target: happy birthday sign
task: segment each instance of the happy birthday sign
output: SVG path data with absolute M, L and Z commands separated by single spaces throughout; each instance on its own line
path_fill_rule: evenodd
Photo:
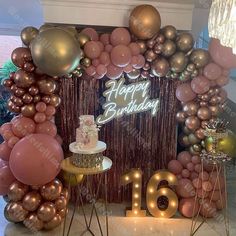
M 113 119 L 121 117 L 124 115 L 128 115 L 142 112 L 147 111 L 151 111 L 152 116 L 155 116 L 159 108 L 159 99 L 150 99 L 149 92 L 151 82 L 147 80 L 129 84 L 125 86 L 125 79 L 123 78 L 119 80 L 110 80 L 105 84 L 108 89 L 102 94 L 106 98 L 106 102 L 103 106 L 104 112 L 102 115 L 98 116 L 96 120 L 97 124 L 105 124 Z

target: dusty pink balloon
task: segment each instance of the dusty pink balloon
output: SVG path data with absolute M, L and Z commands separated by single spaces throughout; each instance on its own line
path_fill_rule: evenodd
M 110 44 L 110 34 L 104 33 L 106 34 L 103 34 L 100 36 L 100 40 L 103 44 L 104 46 Z
M 111 44 L 109 44 L 105 46 L 105 51 L 109 53 L 112 51 L 113 47 Z
M 107 72 L 106 76 L 110 79 L 116 79 L 120 78 L 123 72 L 123 69 L 112 64 L 111 64 L 110 65 L 109 64 L 107 68 Z
M 168 170 L 174 174 L 176 175 L 181 174 L 182 170 L 183 170 L 183 166 L 181 164 L 178 160 L 171 160 L 168 164 Z
M 194 100 L 196 96 L 196 92 L 195 94 L 193 90 L 192 91 L 191 84 L 189 83 L 185 83 L 181 84 L 177 87 L 176 92 L 176 96 L 179 101 L 184 102 L 188 102 Z
M 45 112 L 47 107 L 47 105 L 43 102 L 38 102 L 36 105 L 36 110 L 39 112 Z
M 81 33 L 86 35 L 90 37 L 90 39 L 94 41 L 98 41 L 99 39 L 98 33 L 92 28 L 86 28 L 82 30 Z
M 211 203 L 209 199 L 204 199 L 203 201 L 202 199 L 200 214 L 205 217 L 208 218 L 210 218 L 215 217 L 217 209 L 216 208 L 216 204 L 212 202 Z
M 34 116 L 34 121 L 37 123 L 42 123 L 46 121 L 46 117 L 45 113 L 37 112 Z
M 132 64 L 133 67 L 137 65 L 138 63 L 138 56 L 132 56 L 130 64 Z
M 202 171 L 202 167 L 201 164 L 196 164 L 194 170 L 196 171 L 194 172 L 200 173 Z
M 145 59 L 143 55 L 138 55 L 137 58 L 137 63 L 133 66 L 135 69 L 139 69 L 143 68 L 143 67 L 145 63 Z
M 193 185 L 196 189 L 201 189 L 202 187 L 202 180 L 199 178 L 197 178 L 192 181 Z
M 222 87 L 228 84 L 229 82 L 229 77 L 223 76 L 219 76 L 221 77 L 217 78 L 216 82 L 218 86 Z
M 185 199 L 181 199 L 179 203 L 179 210 L 180 212 L 184 217 L 191 218 L 197 215 L 200 207 L 199 203 L 195 201 L 195 198 L 183 198 Z
M 205 171 L 203 171 L 199 173 L 199 177 L 202 181 L 206 181 L 209 180 L 209 176 L 210 177 L 208 173 Z
M 178 195 L 178 196 L 186 198 L 193 197 L 194 197 L 196 193 L 195 190 L 195 189 L 191 181 L 191 180 L 184 178 L 178 181 L 178 185 L 176 187 L 176 191 Z
M 98 43 L 94 41 L 90 41 L 86 43 L 84 47 L 84 51 L 86 56 L 91 59 L 95 59 L 99 57 L 101 53 L 102 52 Z
M 14 136 L 10 138 L 7 143 L 10 148 L 13 148 L 15 145 L 20 139 L 18 137 Z
M 9 164 L 12 172 L 17 180 L 27 185 L 43 185 L 51 181 L 56 177 L 60 170 L 60 164 L 63 159 L 63 151 L 61 147 L 57 141 L 52 137 L 48 135 L 44 134 L 31 134 L 20 140 L 14 147 L 11 153 Z
M 102 52 L 99 58 L 100 63 L 106 66 L 108 66 L 110 63 L 111 62 L 109 53 L 104 51 L 105 52 Z
M 111 60 L 114 65 L 120 67 L 124 67 L 128 65 L 131 61 L 131 57 L 132 57 L 130 49 L 127 46 L 123 45 L 118 45 L 114 47 L 111 52 Z
M 12 130 L 5 130 L 2 135 L 3 139 L 6 141 L 7 141 L 12 137 L 14 136 L 14 132 L 13 134 Z
M 190 173 L 188 169 L 183 169 L 181 174 L 183 178 L 189 178 L 190 177 Z
M 6 141 L 0 144 L 0 159 L 1 159 L 5 161 L 9 161 L 10 154 L 12 149 L 8 146 L 8 145 Z
M 117 28 L 113 30 L 110 37 L 111 44 L 114 46 L 121 45 L 127 45 L 125 46 L 129 45 L 130 41 L 131 41 L 131 37 L 129 31 L 127 29 L 123 28 Z
M 5 132 L 7 130 L 11 130 L 12 124 L 9 122 L 5 123 L 0 127 L 0 133 L 2 136 L 3 132 Z
M 179 153 L 177 157 L 178 161 L 180 161 L 181 164 L 185 167 L 187 167 L 187 164 L 191 162 L 191 155 L 188 151 L 184 151 L 180 153 Z
M 97 42 L 98 46 L 99 45 L 101 52 L 103 52 L 105 48 L 102 42 L 98 41 Z
M 217 84 L 216 80 L 211 80 L 210 83 L 210 87 L 215 87 Z
M 3 166 L 0 169 L 0 195 L 6 195 L 8 192 L 9 187 L 16 179 L 12 173 L 8 165 L 6 163 L 5 167 L 2 163 Z
M 61 146 L 63 143 L 63 141 L 60 135 L 57 134 L 55 137 L 55 139 Z
M 51 116 L 55 115 L 56 111 L 55 107 L 51 105 L 48 105 L 46 109 L 45 113 L 47 116 Z
M 129 44 L 129 47 L 133 56 L 138 56 L 140 53 L 140 48 L 138 44 L 134 42 L 133 42 Z
M 37 124 L 36 127 L 35 132 L 38 134 L 45 134 L 49 135 L 53 137 L 55 137 L 57 133 L 57 129 L 55 124 L 53 122 L 49 121 L 45 121 L 45 122 Z
M 92 76 L 94 76 L 96 73 L 96 67 L 92 65 L 87 68 L 85 70 L 87 74 L 87 75 Z
M 92 61 L 92 65 L 96 67 L 100 64 L 100 63 L 99 59 L 93 59 Z
M 197 178 L 198 178 L 198 173 L 196 172 L 192 172 L 190 176 L 190 179 L 193 180 Z
M 97 66 L 96 69 L 96 73 L 101 76 L 103 76 L 107 73 L 107 69 L 105 65 L 101 64 Z
M 130 73 L 133 69 L 133 68 L 132 64 L 130 64 L 125 67 L 123 69 L 125 73 Z
M 190 162 L 190 163 L 187 164 L 187 169 L 192 172 L 193 170 L 194 172 L 194 164 Z
M 198 197 L 203 199 L 208 198 L 208 197 L 210 194 L 210 193 L 205 191 L 201 188 L 202 189 L 197 189 L 197 195 Z
M 213 187 L 210 181 L 206 181 L 202 183 L 202 189 L 207 192 L 211 192 L 213 189 Z
M 225 181 L 224 177 L 220 174 L 214 171 L 214 173 L 213 171 L 210 175 L 210 178 L 209 179 L 212 184 L 214 189 L 217 190 L 221 190 L 225 188 Z
M 203 71 L 204 76 L 210 80 L 215 80 L 219 77 L 221 76 L 222 72 L 222 71 L 221 67 L 216 64 L 212 62 L 213 63 L 208 63 L 210 64 L 206 65 Z
M 218 210 L 222 210 L 223 209 L 226 207 L 226 201 L 225 196 L 222 196 L 222 199 L 217 200 L 215 203 Z
M 207 92 L 210 88 L 210 83 L 208 79 L 206 77 L 202 76 L 198 76 L 198 77 L 193 78 L 191 82 L 191 87 L 194 92 L 198 94 L 203 94 Z

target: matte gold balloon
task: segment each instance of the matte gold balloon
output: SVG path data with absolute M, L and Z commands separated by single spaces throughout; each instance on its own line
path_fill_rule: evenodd
M 199 140 L 194 134 L 191 134 L 188 136 L 190 144 L 192 145 L 196 144 L 200 142 L 200 138 Z
M 80 48 L 75 38 L 70 35 L 69 33 L 62 29 L 56 28 L 52 28 L 41 32 L 32 42 L 30 46 L 33 60 L 35 65 L 42 71 L 47 74 L 53 76 L 62 76 L 68 74 L 77 68 L 80 62 Z
M 81 48 L 83 48 L 86 43 L 90 41 L 90 37 L 85 34 L 81 33 L 79 35 L 78 33 L 77 39 Z
M 61 102 L 61 98 L 57 95 L 52 95 L 50 96 L 50 100 L 49 104 L 55 107 L 58 107 L 59 106 Z
M 184 112 L 183 111 L 179 111 L 176 115 L 176 118 L 179 123 L 184 123 L 185 122 L 186 116 Z
M 140 49 L 140 53 L 143 54 L 146 52 L 147 48 L 145 41 L 137 41 L 137 43 Z
M 186 67 L 188 62 L 188 59 L 183 52 L 178 52 L 176 53 L 170 58 L 170 62 L 171 70 L 178 73 L 183 71 Z
M 176 44 L 178 49 L 184 52 L 187 52 L 192 49 L 194 45 L 194 41 L 193 36 L 189 33 L 182 33 L 177 37 L 176 42 Z
M 149 39 L 159 32 L 161 24 L 161 18 L 159 13 L 156 8 L 150 5 L 140 5 L 136 7 L 135 7 L 131 13 L 130 15 L 129 24 L 130 31 L 139 39 Z
M 177 31 L 175 27 L 171 25 L 169 25 L 165 26 L 162 30 L 162 32 L 165 38 L 168 39 L 173 40 L 175 39 L 177 35 Z
M 29 211 L 33 211 L 37 210 L 37 209 L 40 205 L 41 201 L 41 197 L 39 193 L 35 191 L 34 191 L 27 193 L 24 197 L 22 202 L 24 209 L 25 209 Z
M 10 201 L 21 201 L 26 193 L 29 191 L 29 187 L 26 185 L 18 181 L 16 181 L 12 183 L 9 188 L 8 193 L 8 197 Z
M 54 204 L 51 202 L 45 202 L 38 208 L 37 213 L 38 218 L 44 222 L 48 222 L 52 220 L 54 217 L 56 213 L 56 209 Z
M 39 80 L 37 84 L 38 84 L 39 89 L 40 93 L 48 95 L 50 95 L 54 93 L 57 87 L 57 82 L 53 80 L 49 79 L 42 79 L 44 80 Z
M 57 198 L 55 202 L 56 210 L 59 211 L 66 208 L 67 206 L 68 201 L 67 200 L 64 196 L 60 196 L 58 199 Z
M 28 117 L 32 117 L 34 116 L 36 112 L 35 105 L 31 103 L 32 104 L 28 104 L 21 107 L 21 112 L 23 116 Z
M 30 26 L 29 27 L 25 27 L 21 32 L 21 39 L 23 43 L 27 46 L 29 46 L 29 45 L 34 38 L 38 35 L 39 31 L 37 28 Z
M 90 66 L 91 66 L 92 62 L 91 63 L 91 59 L 85 57 L 85 59 L 84 57 L 81 61 L 81 65 L 87 68 Z
M 197 68 L 201 68 L 208 64 L 210 59 L 210 55 L 209 52 L 203 49 L 197 49 L 193 50 L 193 51 L 190 56 L 190 61 L 194 63 L 195 64 Z
M 200 107 L 197 113 L 198 118 L 200 118 L 202 120 L 208 120 L 210 119 L 212 114 L 211 110 L 207 107 Z
M 4 210 L 4 214 L 7 219 L 12 222 L 16 222 L 15 223 L 24 221 L 27 215 L 28 215 L 28 211 L 23 208 L 22 203 L 18 202 L 11 202 L 7 204 Z
M 200 120 L 195 116 L 191 116 L 187 118 L 185 122 L 186 127 L 191 130 L 194 131 L 200 127 Z
M 37 214 L 33 213 L 32 213 L 24 220 L 23 224 L 24 222 L 25 227 L 26 227 L 30 230 L 34 232 L 35 231 L 39 231 L 43 228 L 44 224 L 43 221 L 38 218 Z
M 40 192 L 43 198 L 48 201 L 52 201 L 58 199 L 56 198 L 60 197 L 61 192 L 63 187 L 61 182 L 58 180 L 56 179 L 47 184 L 42 186 L 40 190 Z
M 14 81 L 17 86 L 17 87 L 22 88 L 27 88 L 31 86 L 35 81 L 35 79 L 32 73 L 28 73 L 21 69 L 17 71 L 14 76 Z
M 56 214 L 51 221 L 45 223 L 44 225 L 44 229 L 49 230 L 53 229 L 60 225 L 62 221 L 62 217 L 58 214 Z
M 162 51 L 162 55 L 166 57 L 169 57 L 173 55 L 176 51 L 176 45 L 173 41 L 169 40 L 166 40 L 162 46 L 162 50 L 160 51 Z
M 166 75 L 169 71 L 170 68 L 169 63 L 165 58 L 159 58 L 161 59 L 156 59 L 151 65 L 151 71 L 153 75 L 158 77 L 162 77 L 166 76 Z
M 193 116 L 197 114 L 199 106 L 196 102 L 189 102 L 183 106 L 183 111 L 184 111 L 186 115 L 191 116 Z

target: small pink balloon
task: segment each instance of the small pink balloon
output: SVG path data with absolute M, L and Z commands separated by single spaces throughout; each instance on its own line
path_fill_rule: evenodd
M 99 65 L 98 65 L 96 69 L 96 73 L 101 76 L 103 76 L 107 73 L 107 69 L 105 65 L 101 64 Z
M 92 65 L 90 66 L 89 67 L 85 69 L 85 72 L 88 74 L 86 75 L 93 76 L 96 74 L 96 67 Z
M 189 83 L 185 83 L 181 84 L 177 87 L 176 92 L 176 96 L 179 101 L 187 103 L 185 102 L 188 102 L 194 100 L 196 96 L 196 93 L 194 93 L 191 87 L 191 84 Z
M 200 213 L 203 217 L 208 218 L 212 218 L 216 216 L 216 212 L 217 210 L 216 205 L 213 201 L 212 203 L 209 199 L 206 199 L 202 200 L 200 209 Z
M 182 175 L 180 174 L 176 176 L 178 180 L 182 179 Z
M 103 44 L 104 46 L 110 44 L 110 34 L 106 33 L 104 35 L 103 33 L 100 37 L 100 40 Z
M 194 172 L 200 173 L 202 170 L 202 165 L 200 164 L 196 164 L 194 170 L 196 171 Z
M 45 113 L 37 112 L 34 116 L 34 121 L 37 123 L 42 123 L 46 121 L 46 117 Z
M 219 210 L 221 210 L 225 208 L 226 206 L 226 200 L 224 196 L 223 195 L 222 199 L 217 200 L 215 204 L 216 204 L 216 208 Z
M 47 105 L 43 102 L 38 102 L 36 105 L 36 109 L 37 111 L 42 113 L 46 111 Z
M 211 192 L 213 189 L 213 187 L 210 181 L 206 181 L 202 183 L 202 189 L 207 192 Z
M 102 52 L 99 58 L 100 63 L 106 66 L 108 66 L 110 63 L 111 62 L 109 53 L 107 52 Z
M 9 122 L 5 123 L 0 127 L 0 134 L 2 135 L 4 131 L 9 130 L 11 130 L 12 124 Z
M 221 191 L 217 190 L 215 190 L 211 192 L 210 195 L 210 199 L 212 199 L 212 201 L 216 201 L 221 199 L 220 198 L 222 195 Z
M 55 115 L 56 111 L 55 107 L 51 105 L 48 105 L 45 112 L 46 116 L 51 116 Z
M 184 217 L 191 218 L 197 215 L 200 207 L 199 203 L 194 199 L 196 198 L 184 198 L 186 199 L 181 199 L 179 203 L 179 210 L 180 212 Z
M 93 78 L 98 79 L 100 79 L 104 77 L 103 75 L 99 75 L 96 73 L 93 77 Z
M 210 177 L 208 173 L 205 171 L 199 173 L 199 177 L 202 181 L 206 181 L 209 180 L 209 176 Z
M 111 44 L 109 44 L 105 46 L 105 51 L 109 53 L 112 51 L 113 47 Z
M 99 45 L 101 52 L 103 52 L 105 48 L 102 42 L 98 41 L 97 42 L 98 46 Z
M 183 166 L 181 164 L 178 160 L 171 160 L 168 164 L 168 170 L 174 174 L 176 175 L 181 174 L 182 170 L 183 170 Z
M 187 164 L 191 162 L 191 155 L 188 151 L 184 151 L 180 153 L 179 153 L 177 157 L 177 160 L 180 161 L 181 164 L 185 167 L 187 167 Z
M 198 94 L 203 94 L 209 91 L 210 87 L 210 83 L 208 79 L 206 77 L 202 76 L 198 76 L 193 79 L 192 79 L 191 83 L 191 87 L 194 92 Z
M 112 64 L 111 64 L 110 65 L 109 64 L 107 68 L 107 72 L 106 76 L 110 79 L 116 79 L 120 78 L 123 72 L 123 69 Z
M 190 176 L 190 179 L 193 180 L 198 178 L 198 173 L 196 172 L 192 172 Z
M 190 177 L 190 173 L 188 169 L 183 169 L 181 174 L 183 178 L 189 178 Z
M 57 133 L 57 129 L 54 123 L 50 121 L 45 121 L 45 122 L 37 124 L 36 126 L 36 130 L 35 130 L 37 134 L 44 134 L 51 135 L 49 136 L 55 137 Z
M 225 187 L 225 180 L 224 178 L 221 174 L 214 171 L 214 172 L 211 173 L 210 176 L 209 180 L 212 184 L 214 189 L 217 190 L 223 190 Z
M 7 141 L 12 137 L 14 136 L 14 133 L 10 130 L 5 130 L 2 135 L 3 139 L 6 141 Z
M 212 62 L 205 66 L 204 71 L 203 69 L 203 74 L 207 79 L 211 80 L 215 80 L 219 77 L 221 76 L 222 72 L 222 71 L 221 67 L 216 64 Z
M 63 144 L 63 141 L 60 135 L 57 134 L 55 137 L 56 141 L 61 145 Z
M 195 189 L 192 183 L 189 179 L 184 178 L 178 181 L 178 185 L 176 187 L 176 191 L 178 195 L 179 196 L 185 198 L 193 197 L 197 194 L 196 193 Z
M 194 164 L 190 162 L 190 163 L 187 164 L 187 169 L 192 172 L 193 170 L 194 172 Z
M 111 52 L 111 60 L 113 64 L 119 67 L 124 67 L 128 65 L 131 61 L 131 53 L 130 49 L 126 46 L 122 45 L 118 45 L 114 47 Z
M 145 64 L 145 59 L 143 55 L 138 55 L 137 58 L 137 64 L 135 65 L 134 66 L 135 69 L 139 69 L 143 68 L 143 67 Z
M 1 159 L 5 161 L 9 161 L 10 153 L 11 153 L 11 149 L 8 145 L 7 142 L 4 142 L 0 144 L 0 159 Z
M 92 61 L 92 65 L 96 67 L 100 64 L 100 63 L 99 59 L 93 59 Z
M 98 33 L 97 33 L 95 29 L 91 28 L 86 28 L 82 30 L 81 33 L 86 35 L 89 36 L 92 41 L 98 41 L 99 39 Z
M 18 141 L 20 141 L 20 139 L 18 137 L 14 136 L 10 138 L 7 143 L 10 148 L 13 148 Z
M 126 45 L 126 46 L 131 42 L 131 38 L 130 34 L 128 30 L 124 28 L 118 28 L 114 29 L 111 35 L 110 39 L 111 43 L 113 46 L 122 45 Z
M 202 187 L 202 180 L 199 178 L 197 178 L 192 181 L 193 185 L 196 189 L 201 189 Z
M 222 87 L 228 84 L 229 82 L 229 77 L 223 76 L 219 76 L 221 77 L 217 78 L 216 82 L 218 86 Z
M 204 191 L 202 188 L 201 189 L 197 189 L 197 195 L 198 197 L 203 199 L 208 198 L 209 194 L 209 192 Z
M 230 74 L 230 70 L 224 69 L 223 68 L 222 74 L 223 76 L 227 76 L 227 78 Z
M 216 80 L 211 80 L 210 83 L 210 87 L 214 87 L 218 85 L 217 84 Z
M 138 56 L 140 53 L 140 48 L 138 44 L 134 42 L 133 42 L 129 44 L 129 47 L 133 56 Z
M 94 41 L 90 41 L 86 43 L 84 47 L 84 51 L 86 56 L 91 59 L 95 59 L 99 57 L 101 53 L 102 52 L 98 43 Z
M 138 56 L 133 56 L 131 59 L 131 64 L 133 67 L 137 65 L 138 63 Z
M 133 69 L 133 68 L 132 64 L 128 64 L 127 66 L 123 68 L 124 72 L 126 73 L 130 73 Z
M 8 192 L 9 187 L 16 179 L 12 173 L 8 165 L 6 165 L 0 168 L 0 195 L 6 195 Z

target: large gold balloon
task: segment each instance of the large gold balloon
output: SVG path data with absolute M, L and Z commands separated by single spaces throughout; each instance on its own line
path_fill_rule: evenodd
M 210 59 L 210 55 L 209 52 L 203 49 L 194 49 L 190 56 L 191 63 L 192 61 L 196 66 L 197 68 L 201 68 L 208 64 Z
M 21 39 L 23 43 L 27 46 L 29 46 L 32 40 L 38 35 L 39 31 L 37 28 L 30 26 L 29 27 L 25 27 L 21 32 Z
M 56 213 L 56 211 L 55 204 L 54 204 L 51 202 L 46 202 L 44 203 L 38 208 L 37 213 L 38 218 L 44 222 L 48 222 L 52 220 L 54 217 Z
M 24 196 L 22 203 L 24 208 L 25 209 L 29 211 L 35 211 L 39 206 L 41 202 L 41 198 L 40 194 L 35 191 L 31 191 L 33 192 L 30 192 Z
M 28 213 L 28 211 L 24 209 L 21 203 L 19 202 L 11 202 L 7 204 L 4 210 L 4 214 L 7 220 L 11 221 L 12 222 L 20 222 L 24 221 Z
M 30 46 L 33 60 L 36 65 L 40 70 L 49 75 L 54 76 L 60 76 L 68 74 L 78 67 L 80 60 L 80 48 L 76 39 L 63 29 L 57 28 L 51 28 L 41 32 L 32 42 Z
M 189 33 L 182 33 L 177 37 L 176 42 L 176 44 L 178 49 L 184 52 L 188 52 L 189 51 L 193 48 L 194 42 L 193 36 Z
M 174 54 L 170 59 L 170 63 L 171 69 L 173 72 L 177 72 L 177 73 L 181 72 L 186 68 L 188 61 L 188 59 L 183 52 L 178 52 Z
M 20 181 L 16 181 L 12 183 L 9 188 L 8 193 L 8 199 L 11 201 L 21 201 L 26 193 L 29 191 L 29 187 L 28 186 L 24 184 L 19 182 Z
M 61 192 L 63 187 L 61 182 L 58 180 L 56 179 L 51 182 L 41 187 L 40 192 L 43 198 L 46 200 L 50 201 L 55 200 L 59 197 L 60 197 Z
M 135 7 L 131 13 L 129 21 L 129 27 L 132 33 L 139 39 L 149 39 L 159 32 L 161 24 L 161 18 L 159 13 L 156 8 L 150 5 L 140 5 L 136 7 Z
M 32 213 L 23 221 L 25 222 L 23 222 L 26 227 L 32 231 L 38 231 L 42 229 L 44 225 L 43 221 L 38 218 L 37 214 L 33 213 Z

